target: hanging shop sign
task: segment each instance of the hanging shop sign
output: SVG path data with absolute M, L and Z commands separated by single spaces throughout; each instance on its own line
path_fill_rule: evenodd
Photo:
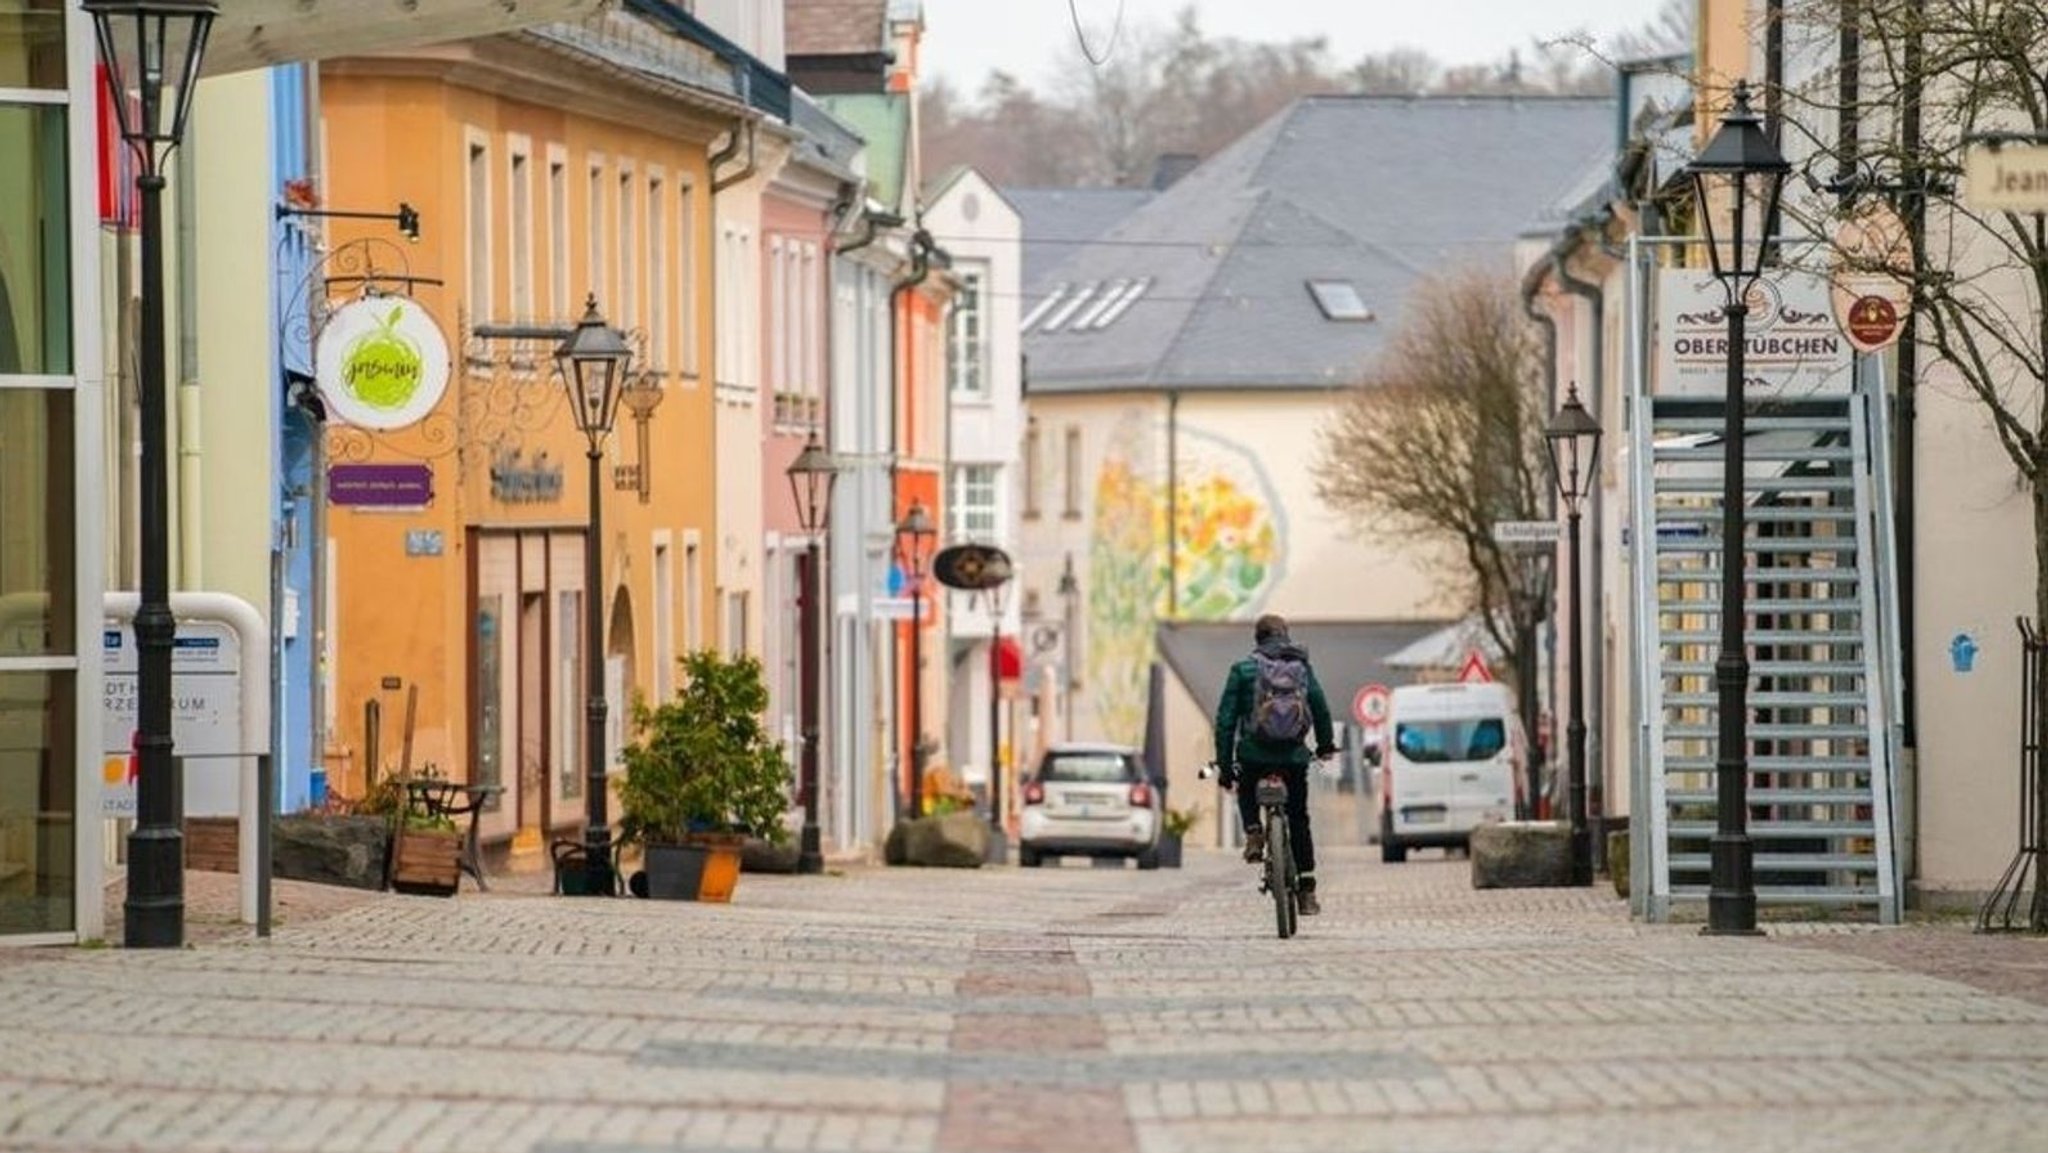
M 963 544 L 942 549 L 933 559 L 932 571 L 937 580 L 946 587 L 966 591 L 984 591 L 999 587 L 1010 580 L 1014 570 L 1008 554 L 998 547 L 975 544 Z
M 441 328 L 424 307 L 407 297 L 370 296 L 342 305 L 333 312 L 317 338 L 315 350 L 315 379 L 331 418 L 361 428 L 389 431 L 410 427 L 433 411 L 445 391 L 450 373 L 450 350 Z
M 388 508 L 419 508 L 431 504 L 434 495 L 432 466 L 423 463 L 367 464 L 343 464 L 331 465 L 328 476 L 328 495 L 330 503 L 337 506 Z
M 1834 238 L 1835 255 L 1832 276 L 1832 303 L 1838 324 L 1855 350 L 1867 353 L 1878 352 L 1899 340 L 1912 297 L 1905 276 L 1892 274 L 1888 269 L 1909 270 L 1913 263 L 1906 225 L 1896 210 L 1877 200 L 1861 203 L 1855 212 L 1837 226 Z
M 1852 385 L 1852 346 L 1838 325 L 1830 302 L 1831 285 L 1825 277 L 1802 270 L 1776 269 L 1757 279 L 1749 295 L 1745 337 L 1745 394 L 1756 400 L 1848 395 Z M 1719 398 L 1726 393 L 1728 355 L 1726 297 L 1721 282 L 1704 268 L 1663 269 L 1659 275 L 1654 392 L 1657 396 Z

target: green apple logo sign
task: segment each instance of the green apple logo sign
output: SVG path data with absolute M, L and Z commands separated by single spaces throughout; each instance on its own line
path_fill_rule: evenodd
M 316 380 L 331 417 L 351 425 L 376 430 L 394 430 L 409 427 L 433 411 L 445 390 L 449 373 L 449 353 L 444 335 L 426 310 L 410 298 L 366 297 L 336 308 L 318 335 L 315 351 Z

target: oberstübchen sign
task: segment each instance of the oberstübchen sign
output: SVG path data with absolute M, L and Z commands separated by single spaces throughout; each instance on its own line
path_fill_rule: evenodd
M 1753 398 L 1780 399 L 1847 395 L 1853 383 L 1851 345 L 1836 321 L 1830 301 L 1831 286 L 1824 277 L 1800 270 L 1776 269 L 1759 278 L 1749 293 L 1745 338 L 1745 394 Z M 1722 283 L 1704 268 L 1662 269 L 1657 284 L 1659 322 L 1653 390 L 1659 396 L 1722 397 L 1726 391 L 1728 353 L 1726 299 Z

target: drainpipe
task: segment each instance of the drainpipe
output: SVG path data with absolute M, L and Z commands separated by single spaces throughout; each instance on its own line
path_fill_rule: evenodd
M 1548 311 L 1537 307 L 1536 298 L 1549 274 L 1550 264 L 1539 260 L 1525 275 L 1519 293 L 1525 315 L 1544 329 L 1545 352 L 1544 365 L 1545 410 L 1554 410 L 1556 396 L 1558 345 L 1557 323 Z M 1538 732 L 1538 712 L 1533 675 L 1527 675 L 1525 682 L 1529 687 L 1522 695 L 1522 720 L 1525 731 L 1533 738 Z M 1549 519 L 1556 520 L 1557 493 L 1553 484 L 1545 487 L 1545 505 Z M 1531 752 L 1532 760 L 1538 761 L 1536 771 L 1540 772 L 1541 746 L 1533 746 Z M 1544 614 L 1554 641 L 1555 611 Z M 1526 663 L 1517 675 L 1526 675 L 1528 667 Z
M 192 590 L 203 588 L 201 531 L 203 524 L 201 501 L 203 491 L 198 315 L 199 287 L 196 216 L 198 166 L 189 150 L 176 168 L 176 200 L 179 373 L 177 405 L 178 498 L 177 502 L 178 588 Z
M 920 224 L 912 234 L 910 246 L 911 273 L 892 286 L 889 297 L 888 320 L 887 394 L 889 399 L 888 446 L 886 457 L 889 521 L 893 526 L 902 514 L 895 506 L 902 445 L 898 435 L 902 392 L 899 368 L 899 305 L 903 298 L 927 278 L 931 270 L 930 256 L 935 246 L 930 235 Z M 903 676 L 890 677 L 890 717 L 901 716 Z M 921 773 L 922 732 L 911 732 L 909 750 L 914 774 Z M 900 777 L 903 766 L 893 758 L 901 751 L 902 736 L 898 733 L 898 749 L 890 750 L 894 769 L 891 782 L 892 796 L 901 797 Z M 913 692 L 917 691 L 921 670 L 913 667 L 910 671 Z M 894 629 L 890 630 L 893 654 Z
M 1602 712 L 1601 723 L 1592 728 L 1588 748 L 1588 805 L 1593 857 L 1596 871 L 1606 869 L 1606 840 L 1604 823 L 1606 704 L 1603 632 L 1596 630 L 1586 647 L 1588 695 Z M 1569 270 L 1566 251 L 1552 250 L 1551 271 L 1564 291 L 1587 302 L 1591 313 L 1591 343 L 1587 393 L 1593 413 L 1603 413 L 1606 388 L 1604 354 L 1604 290 L 1596 283 L 1576 278 Z M 1590 577 L 1587 590 L 1586 619 L 1597 624 L 1604 621 L 1604 491 L 1597 483 L 1590 490 Z M 1602 210 L 1566 239 L 1572 243 L 1589 234 L 1597 236 L 1605 251 L 1608 213 Z
M 327 769 L 326 751 L 328 742 L 326 708 L 327 678 L 327 607 L 331 592 L 327 575 L 328 521 L 327 469 L 324 424 L 309 410 L 300 417 L 310 423 L 308 499 L 310 504 L 308 553 L 309 557 L 310 617 L 301 625 L 301 634 L 311 639 L 307 693 L 310 700 L 308 746 L 309 772 L 325 776 Z M 320 160 L 323 156 L 320 63 L 311 60 L 305 64 L 306 87 L 303 98 L 306 174 L 316 189 L 324 183 Z

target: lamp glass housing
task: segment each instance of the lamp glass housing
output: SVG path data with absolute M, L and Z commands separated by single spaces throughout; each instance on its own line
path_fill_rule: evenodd
M 121 136 L 141 152 L 152 169 L 159 158 L 158 150 L 176 146 L 184 137 L 204 51 L 218 7 L 216 0 L 84 0 L 81 7 L 91 16 Z
M 568 338 L 557 349 L 555 353 L 577 427 L 585 434 L 594 448 L 613 429 L 632 351 L 621 333 L 604 322 L 593 295 L 586 300 L 586 312 Z

